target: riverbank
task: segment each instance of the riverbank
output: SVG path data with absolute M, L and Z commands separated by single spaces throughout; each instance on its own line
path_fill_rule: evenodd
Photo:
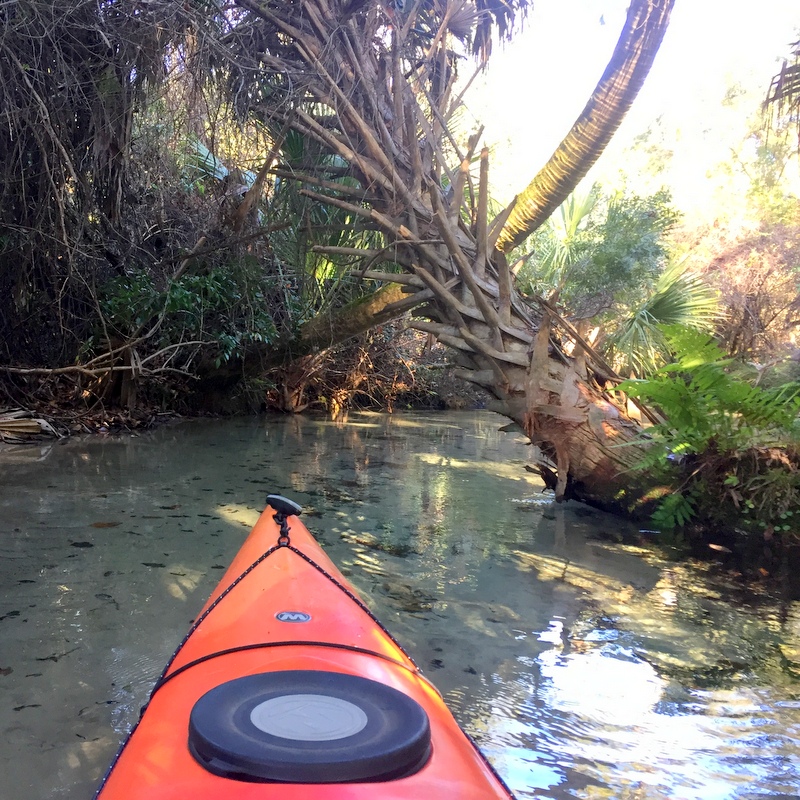
M 138 410 L 132 412 L 118 411 L 70 411 L 50 408 L 29 409 L 13 408 L 0 409 L 0 445 L 18 445 L 50 437 L 59 439 L 75 435 L 120 433 L 152 429 L 158 426 L 181 420 L 181 416 L 176 413 Z
M 393 366 L 382 365 L 379 352 L 365 350 L 362 343 L 339 347 L 340 355 L 320 365 L 307 365 L 296 374 L 278 371 L 255 382 L 216 386 L 200 396 L 191 382 L 181 381 L 141 387 L 129 407 L 119 402 L 119 393 L 106 397 L 108 386 L 102 383 L 93 388 L 67 375 L 15 377 L 0 374 L 0 443 L 21 443 L 37 436 L 65 437 L 75 434 L 120 433 L 150 429 L 180 419 L 250 416 L 272 411 L 294 414 L 310 411 L 337 418 L 359 409 L 379 412 L 443 410 L 477 410 L 485 407 L 489 397 L 482 389 L 454 376 L 447 349 L 410 330 L 391 333 Z M 366 358 L 371 373 L 365 381 L 350 380 L 359 370 L 344 370 L 341 353 L 351 361 L 355 358 L 349 349 Z

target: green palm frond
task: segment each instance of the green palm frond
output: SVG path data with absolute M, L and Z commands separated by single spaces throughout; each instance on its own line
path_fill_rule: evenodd
M 670 358 L 670 350 L 661 326 L 680 326 L 710 333 L 721 317 L 717 293 L 696 274 L 685 270 L 682 264 L 674 264 L 664 271 L 657 284 L 655 291 L 642 307 L 623 323 L 617 332 L 608 339 L 606 350 L 617 369 L 624 374 L 630 372 L 642 376 L 650 374 Z
M 182 167 L 192 179 L 203 178 L 212 178 L 220 182 L 229 175 L 229 168 L 217 158 L 205 144 L 196 137 L 192 137 L 187 142 L 184 150 Z
M 646 305 L 650 313 L 660 324 L 686 326 L 705 331 L 712 331 L 721 318 L 718 293 L 697 274 L 686 269 L 683 263 L 676 263 L 668 267 L 659 278 L 655 292 Z
M 598 189 L 595 185 L 587 194 L 580 194 L 576 191 L 571 194 L 559 208 L 559 215 L 561 223 L 559 233 L 564 240 L 571 240 L 575 238 L 581 225 L 591 213 L 597 204 L 598 198 Z
M 559 208 L 559 213 L 549 218 L 533 242 L 534 258 L 529 260 L 518 276 L 518 283 L 521 289 L 529 294 L 548 294 L 562 286 L 572 268 L 585 262 L 586 244 L 580 234 L 584 224 L 598 203 L 598 191 L 595 186 L 591 191 L 585 194 L 572 193 Z
M 349 164 L 343 157 L 327 150 L 314 139 L 295 130 L 290 130 L 283 139 L 279 153 L 276 178 L 269 210 L 270 217 L 283 223 L 269 238 L 272 251 L 296 292 L 299 316 L 305 318 L 350 301 L 369 290 L 369 286 L 355 276 L 353 271 L 364 265 L 360 256 L 321 252 L 314 248 L 346 248 L 354 250 L 380 250 L 386 243 L 382 234 L 365 226 L 363 218 L 340 208 L 318 202 L 303 193 L 303 189 L 309 187 L 316 193 L 332 196 L 339 194 L 337 187 L 341 186 L 345 199 L 353 203 L 351 190 L 360 188 L 359 180 L 349 173 Z M 326 182 L 322 188 L 316 184 L 319 180 Z

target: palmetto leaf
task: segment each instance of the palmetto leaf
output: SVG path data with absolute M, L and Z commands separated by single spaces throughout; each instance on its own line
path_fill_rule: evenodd
M 347 248 L 353 250 L 378 250 L 385 244 L 383 235 L 365 225 L 360 217 L 333 205 L 322 204 L 302 193 L 309 186 L 324 195 L 337 196 L 337 186 L 343 187 L 345 199 L 353 200 L 347 190 L 359 189 L 359 181 L 348 173 L 349 165 L 341 155 L 330 152 L 313 139 L 291 129 L 282 140 L 278 162 L 278 177 L 275 182 L 269 212 L 273 218 L 285 223 L 270 236 L 271 247 L 294 291 L 298 317 L 304 319 L 327 309 L 345 304 L 369 290 L 369 286 L 354 276 L 352 270 L 355 263 L 361 263 L 357 256 L 322 252 L 316 248 Z M 319 179 L 325 180 L 325 186 L 319 189 L 313 181 Z
M 650 374 L 669 359 L 670 354 L 666 338 L 660 326 L 680 326 L 702 331 L 712 331 L 721 314 L 716 292 L 697 275 L 687 271 L 678 263 L 668 268 L 661 276 L 654 293 L 637 312 L 624 322 L 619 331 L 608 340 L 607 348 L 612 361 L 623 374 L 631 371 L 640 376 Z
M 667 268 L 659 279 L 655 293 L 646 304 L 650 313 L 660 324 L 686 326 L 701 330 L 711 331 L 721 316 L 717 292 L 711 287 L 697 274 L 687 270 L 680 262 Z

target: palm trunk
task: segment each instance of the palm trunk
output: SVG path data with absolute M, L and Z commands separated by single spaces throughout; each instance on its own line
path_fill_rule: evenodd
M 629 8 L 625 27 L 609 63 L 587 104 L 570 130 L 546 164 L 514 202 L 512 210 L 498 240 L 497 248 L 506 253 L 520 244 L 545 221 L 567 197 L 596 162 L 622 122 L 643 84 L 664 36 L 674 0 L 634 0 Z

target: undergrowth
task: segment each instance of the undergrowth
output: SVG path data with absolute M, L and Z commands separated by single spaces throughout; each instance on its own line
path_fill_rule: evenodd
M 658 500 L 652 519 L 655 526 L 664 531 L 683 529 L 694 523 L 727 533 L 730 540 L 765 541 L 800 543 L 800 384 L 792 383 L 764 390 L 732 375 L 732 362 L 709 336 L 690 329 L 673 327 L 663 329 L 675 359 L 648 379 L 625 381 L 619 389 L 659 410 L 664 420 L 647 429 L 645 434 L 651 446 L 635 469 L 661 475 L 665 485 L 675 488 Z
M 144 270 L 118 277 L 105 285 L 99 304 L 104 323 L 95 334 L 96 338 L 111 335 L 126 337 L 141 329 L 158 324 L 160 329 L 156 344 L 163 349 L 191 340 L 214 346 L 217 366 L 235 356 L 240 356 L 249 342 L 271 342 L 277 338 L 276 324 L 267 309 L 275 304 L 269 302 L 275 293 L 275 281 L 240 262 L 237 268 L 227 265 L 212 268 L 203 274 L 185 274 L 162 289 L 157 286 L 154 277 Z

